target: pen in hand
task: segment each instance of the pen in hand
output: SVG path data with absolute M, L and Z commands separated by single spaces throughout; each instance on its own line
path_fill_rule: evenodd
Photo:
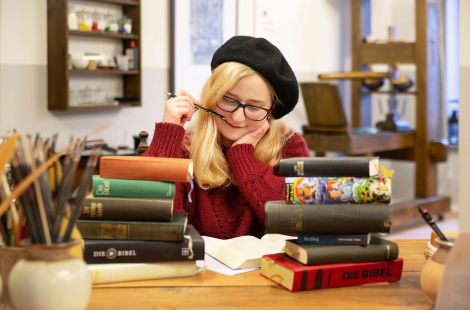
M 196 107 L 196 108 L 204 111 L 208 113 L 216 116 L 220 118 L 225 121 L 226 119 L 224 116 L 210 109 L 203 107 L 202 106 L 195 103 L 192 104 Z M 165 92 L 165 91 L 163 92 L 171 98 L 175 98 L 177 96 L 169 92 Z
M 433 230 L 436 233 L 440 240 L 445 241 L 449 241 L 447 238 L 439 228 L 435 222 L 435 221 L 427 209 L 422 210 L 419 206 L 418 209 L 422 217 L 426 222 Z

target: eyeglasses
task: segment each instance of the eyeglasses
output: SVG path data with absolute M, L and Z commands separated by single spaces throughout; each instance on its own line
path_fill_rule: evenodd
M 264 119 L 268 116 L 271 111 L 271 108 L 268 109 L 248 104 L 244 104 L 234 99 L 227 96 L 223 96 L 222 99 L 217 102 L 217 107 L 226 112 L 230 112 L 232 113 L 239 109 L 240 107 L 243 108 L 243 111 L 246 118 L 255 121 L 260 121 Z

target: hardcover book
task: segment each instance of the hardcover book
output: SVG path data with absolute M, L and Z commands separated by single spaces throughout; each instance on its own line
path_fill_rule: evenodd
M 88 268 L 91 274 L 92 284 L 99 284 L 123 282 L 132 281 L 182 277 L 191 276 L 195 276 L 201 269 L 196 266 L 196 261 L 179 261 L 175 262 L 145 263 L 108 264 L 89 264 Z
M 348 177 L 286 177 L 286 202 L 296 204 L 324 204 L 347 203 L 390 203 L 391 197 L 391 178 L 387 177 L 364 178 Z
M 388 204 L 340 204 L 318 205 L 311 204 L 305 205 L 298 205 L 288 204 L 284 201 L 268 201 L 265 205 L 265 233 L 271 233 L 290 234 L 294 233 L 329 234 L 360 234 L 378 232 L 389 232 L 391 226 L 390 209 Z
M 143 240 L 166 241 L 182 241 L 187 227 L 187 213 L 174 213 L 173 218 L 171 222 L 116 221 L 92 220 L 77 220 L 77 226 L 84 239 L 106 239 L 129 240 Z
M 291 158 L 281 159 L 278 165 L 274 166 L 274 173 L 279 176 L 290 177 L 335 177 L 339 176 L 360 177 L 374 177 L 379 175 L 379 157 L 295 157 Z
M 145 241 L 137 240 L 133 241 L 129 240 L 94 240 L 86 239 L 84 242 L 84 260 L 88 263 L 92 264 L 107 263 L 134 263 L 157 262 L 175 261 L 196 260 L 204 260 L 204 241 L 197 230 L 191 225 L 189 225 L 182 241 Z
M 285 247 L 285 253 L 290 257 L 306 265 L 319 265 L 341 263 L 366 262 L 395 260 L 398 256 L 398 247 L 396 243 L 373 236 L 372 236 L 369 245 L 364 246 L 360 245 L 334 245 L 300 244 L 294 240 L 287 241 Z
M 297 239 L 297 244 L 320 244 L 343 245 L 368 245 L 370 242 L 371 236 L 370 232 L 369 234 L 311 234 L 299 233 Z
M 304 265 L 288 257 L 282 253 L 266 255 L 261 259 L 261 265 L 260 274 L 265 277 L 291 291 L 300 291 L 313 290 L 349 286 L 355 286 L 372 283 L 383 282 L 395 282 L 401 279 L 403 264 L 403 259 L 399 258 L 391 261 L 373 262 L 351 263 L 309 266 Z
M 260 239 L 253 236 L 244 236 L 223 240 L 205 236 L 206 244 L 206 253 L 232 269 L 260 268 L 261 257 L 266 254 L 278 253 L 282 252 L 285 244 L 285 240 L 290 239 L 295 239 L 296 237 L 289 236 L 278 234 L 267 234 Z
M 100 177 L 107 178 L 143 180 L 154 180 L 170 182 L 189 182 L 193 174 L 193 165 L 191 159 L 175 158 L 149 157 L 144 156 L 104 156 L 100 158 L 99 169 Z
M 118 220 L 133 221 L 171 221 L 173 210 L 173 199 L 146 198 L 111 197 L 94 197 L 90 195 L 85 198 L 81 211 L 80 219 Z
M 98 175 L 94 175 L 92 178 L 92 193 L 94 197 L 123 197 L 146 198 L 167 198 L 171 199 L 174 198 L 175 192 L 175 184 L 170 182 L 139 180 L 115 179 L 104 178 Z

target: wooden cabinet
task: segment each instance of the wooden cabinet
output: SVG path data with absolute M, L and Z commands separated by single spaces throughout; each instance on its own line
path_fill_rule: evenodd
M 112 109 L 141 106 L 141 26 L 140 0 L 47 0 L 48 66 L 48 110 L 59 111 L 78 111 Z M 68 15 L 70 6 L 83 6 L 105 10 L 111 9 L 132 20 L 132 29 L 130 34 L 114 32 L 97 31 L 69 30 Z M 136 67 L 129 70 L 120 70 L 102 66 L 92 69 L 80 69 L 74 68 L 70 65 L 72 53 L 101 53 L 101 45 L 114 45 L 114 55 L 106 55 L 111 57 L 126 53 L 126 48 L 133 44 L 135 48 Z M 101 92 L 101 97 L 105 96 L 106 100 L 83 102 L 79 100 L 73 100 L 72 96 L 77 96 L 77 92 L 83 91 L 90 86 L 90 91 Z M 81 44 L 87 48 L 76 48 Z M 113 85 L 113 89 L 107 89 L 108 85 Z M 74 83 L 78 85 L 74 89 Z

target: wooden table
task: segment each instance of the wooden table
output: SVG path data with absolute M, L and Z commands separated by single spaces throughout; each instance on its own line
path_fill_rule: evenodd
M 88 309 L 218 309 L 358 309 L 432 309 L 432 305 L 421 290 L 419 282 L 420 271 L 425 262 L 423 252 L 425 245 L 425 240 L 403 240 L 398 242 L 401 256 L 404 260 L 404 269 L 401 281 L 393 283 L 382 283 L 356 287 L 350 287 L 298 292 L 293 293 L 281 287 L 259 275 L 258 270 L 233 276 L 220 275 L 209 271 L 194 277 L 131 282 L 94 286 Z

